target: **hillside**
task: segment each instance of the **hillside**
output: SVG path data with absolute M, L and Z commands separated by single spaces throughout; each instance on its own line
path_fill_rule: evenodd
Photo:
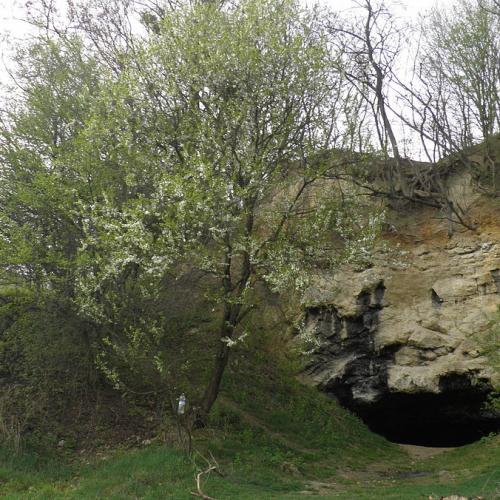
M 356 418 L 314 390 L 298 384 L 285 369 L 262 360 L 257 366 L 232 367 L 232 374 L 239 383 L 224 386 L 223 396 L 217 405 L 208 428 L 195 433 L 193 461 L 180 450 L 173 428 L 162 444 L 159 437 L 136 444 L 125 443 L 118 447 L 97 446 L 92 450 L 75 450 L 55 447 L 49 457 L 28 449 L 19 455 L 1 454 L 0 479 L 2 498 L 12 499 L 73 498 L 170 498 L 182 500 L 192 498 L 191 491 L 196 491 L 195 474 L 207 468 L 206 460 L 215 458 L 223 475 L 213 473 L 200 481 L 204 494 L 217 499 L 301 499 L 312 495 L 317 498 L 402 499 L 426 498 L 457 494 L 493 499 L 497 497 L 500 480 L 500 442 L 498 437 L 484 438 L 478 443 L 453 450 L 402 448 L 372 433 Z
M 135 347 L 133 365 L 123 372 L 129 385 L 115 391 L 83 354 L 89 351 L 79 334 L 86 324 L 71 314 L 33 308 L 29 290 L 13 286 L 2 289 L 3 339 L 2 349 L 5 390 L 0 401 L 0 428 L 3 438 L 0 456 L 0 491 L 4 498 L 192 498 L 196 475 L 216 462 L 222 474 L 201 475 L 201 491 L 215 499 L 300 498 L 309 495 L 325 498 L 393 499 L 434 498 L 454 494 L 500 499 L 500 439 L 492 433 L 498 430 L 498 411 L 485 406 L 497 387 L 498 368 L 490 363 L 491 352 L 485 344 L 494 328 L 500 297 L 498 278 L 500 238 L 500 207 L 498 199 L 481 190 L 476 178 L 462 168 L 448 169 L 445 186 L 453 201 L 465 203 L 467 219 L 474 222 L 473 231 L 455 220 L 451 222 L 441 210 L 408 200 L 398 206 L 387 203 L 385 229 L 370 264 L 342 267 L 334 274 L 320 269 L 300 306 L 296 296 L 279 295 L 262 286 L 254 290 L 256 312 L 247 316 L 241 327 L 253 335 L 234 346 L 220 395 L 204 427 L 193 431 L 193 455 L 186 456 L 187 434 L 178 428 L 168 397 L 151 368 L 149 345 Z M 181 279 L 166 280 L 159 304 L 169 311 L 168 337 L 176 348 L 162 347 L 177 372 L 172 380 L 178 387 L 175 397 L 183 390 L 194 400 L 207 376 L 210 357 L 216 345 L 217 326 L 210 316 L 206 276 L 186 268 Z M 304 319 L 303 335 L 318 342 L 306 357 L 301 353 L 304 348 L 297 326 L 299 317 Z M 189 352 L 190 363 L 184 365 L 175 359 L 178 352 Z M 52 381 L 63 379 L 66 384 L 55 388 Z M 338 403 L 360 416 L 365 423 Z M 53 341 L 64 337 L 64 345 Z

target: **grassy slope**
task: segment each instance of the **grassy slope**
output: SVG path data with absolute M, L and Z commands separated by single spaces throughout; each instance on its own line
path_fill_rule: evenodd
M 486 498 L 500 498 L 500 438 L 496 437 L 433 458 L 415 462 L 398 447 L 369 432 L 360 421 L 312 389 L 301 386 L 291 377 L 271 364 L 261 361 L 256 371 L 254 363 L 234 369 L 224 388 L 222 396 L 214 411 L 210 428 L 198 433 L 194 447 L 206 456 L 210 452 L 218 459 L 225 477 L 213 475 L 203 481 L 204 492 L 218 499 L 303 499 L 305 492 L 324 498 L 375 499 L 379 498 L 412 499 L 458 493 L 465 495 L 480 495 Z M 116 450 L 99 454 L 85 460 L 75 456 L 50 458 L 27 451 L 18 456 L 0 455 L 0 490 L 2 497 L 11 499 L 94 498 L 120 499 L 129 498 L 171 498 L 180 500 L 191 498 L 190 491 L 194 490 L 194 475 L 197 469 L 178 449 L 154 443 L 141 449 Z M 198 467 L 204 467 L 203 459 L 195 454 Z

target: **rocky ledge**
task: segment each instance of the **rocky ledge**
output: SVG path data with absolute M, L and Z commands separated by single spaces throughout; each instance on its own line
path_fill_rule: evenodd
M 467 233 L 427 244 L 414 243 L 396 256 L 390 253 L 379 255 L 376 265 L 363 271 L 345 269 L 335 275 L 321 275 L 308 293 L 305 304 L 305 332 L 318 342 L 305 373 L 308 380 L 358 414 L 372 429 L 395 441 L 426 445 L 445 446 L 465 444 L 500 429 L 498 414 L 485 408 L 485 403 L 500 375 L 482 354 L 481 344 L 492 331 L 492 322 L 497 318 L 500 304 L 500 238 L 492 232 L 480 234 Z

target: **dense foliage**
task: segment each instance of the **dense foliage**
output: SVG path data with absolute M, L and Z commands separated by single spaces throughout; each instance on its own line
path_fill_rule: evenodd
M 26 308 L 3 329 L 2 339 L 7 358 L 23 329 L 45 340 L 40 352 L 57 387 L 61 360 L 48 354 L 56 348 L 69 363 L 68 341 L 91 366 L 96 365 L 114 387 L 125 393 L 160 392 L 172 403 L 182 387 L 198 402 L 200 415 L 206 415 L 215 401 L 231 347 L 249 333 L 240 324 L 258 306 L 257 284 L 266 283 L 275 291 L 300 292 L 307 284 L 308 276 L 320 260 L 327 265 L 367 259 L 381 216 L 362 208 L 352 189 L 341 193 L 321 176 L 331 166 L 316 152 L 352 142 L 347 125 L 350 102 L 317 14 L 303 10 L 293 2 L 248 1 L 220 9 L 209 3 L 175 9 L 149 21 L 147 37 L 132 37 L 133 50 L 117 49 L 113 56 L 120 64 L 117 72 L 81 37 L 40 37 L 19 56 L 19 98 L 7 107 L 2 131 L 1 262 L 6 307 Z M 6 382 L 23 385 L 29 382 L 16 369 L 5 363 Z M 30 343 L 19 343 L 18 353 L 32 369 L 29 359 Z

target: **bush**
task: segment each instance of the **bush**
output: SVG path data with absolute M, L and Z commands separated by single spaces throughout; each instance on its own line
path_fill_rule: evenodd
M 75 411 L 82 413 L 90 396 L 95 389 L 96 377 L 93 360 L 91 335 L 87 327 L 69 309 L 53 304 L 44 304 L 43 311 L 28 294 L 2 295 L 3 304 L 0 310 L 0 439 L 8 442 L 18 448 L 22 433 L 35 430 L 39 432 L 53 430 L 73 416 Z

